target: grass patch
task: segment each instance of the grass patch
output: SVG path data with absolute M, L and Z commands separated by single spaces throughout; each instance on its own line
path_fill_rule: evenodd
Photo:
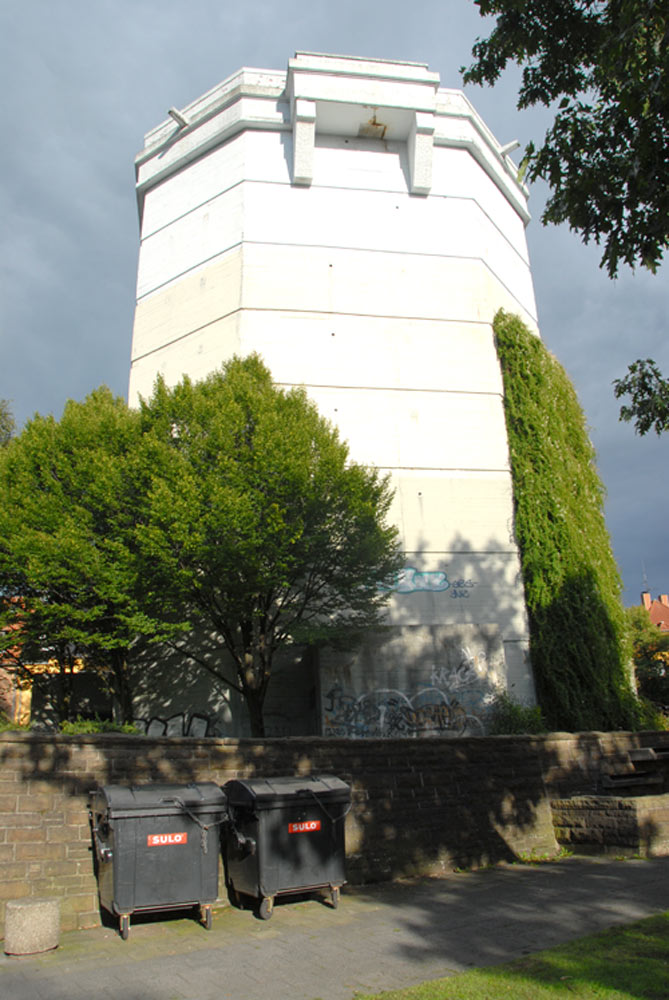
M 19 731 L 27 731 L 30 727 L 18 724 L 20 723 L 15 723 L 2 713 L 0 713 L 0 732 Z
M 517 859 L 513 864 L 530 865 L 537 866 L 543 864 L 554 863 L 557 861 L 573 857 L 573 850 L 565 846 L 561 846 L 557 853 L 545 853 L 537 854 L 534 848 L 531 852 L 520 852 Z
M 622 927 L 615 928 L 502 965 L 475 970 L 445 979 L 435 980 L 410 989 L 379 994 L 377 1000 L 472 1000 L 562 1000 L 666 1000 L 669 995 L 669 912 Z M 358 1000 L 374 1000 L 371 996 L 357 994 Z

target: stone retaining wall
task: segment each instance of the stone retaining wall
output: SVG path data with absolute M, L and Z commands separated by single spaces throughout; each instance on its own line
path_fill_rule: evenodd
M 560 844 L 581 851 L 591 851 L 599 853 L 627 855 L 656 856 L 669 854 L 669 794 L 634 797 L 596 796 L 576 797 L 551 801 L 556 838 Z
M 348 880 L 358 882 L 479 865 L 526 855 L 550 855 L 556 851 L 549 799 L 592 790 L 601 758 L 665 738 L 668 734 L 555 734 L 545 737 L 496 737 L 453 740 L 434 738 L 420 740 L 295 738 L 262 740 L 162 739 L 109 735 L 70 737 L 41 734 L 0 733 L 0 934 L 6 900 L 28 896 L 60 896 L 64 930 L 93 925 L 100 922 L 87 809 L 87 793 L 99 785 L 161 781 L 182 782 L 210 780 L 223 784 L 232 777 L 332 773 L 351 783 L 353 806 L 346 823 Z

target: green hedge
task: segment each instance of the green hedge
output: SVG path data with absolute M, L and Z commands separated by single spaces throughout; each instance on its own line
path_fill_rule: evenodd
M 516 536 L 520 550 L 530 629 L 530 651 L 538 698 L 546 724 L 553 730 L 632 729 L 642 723 L 641 708 L 632 690 L 628 666 L 630 659 L 619 577 L 603 515 L 604 490 L 595 466 L 595 455 L 575 391 L 563 368 L 518 317 L 500 311 L 495 318 L 494 329 L 504 382 L 505 408 L 514 490 Z
M 93 719 L 85 719 L 78 715 L 75 720 L 61 721 L 59 725 L 60 731 L 66 735 L 76 735 L 102 733 L 112 733 L 137 734 L 141 731 L 131 723 L 117 723 L 110 720 L 100 719 L 97 717 Z

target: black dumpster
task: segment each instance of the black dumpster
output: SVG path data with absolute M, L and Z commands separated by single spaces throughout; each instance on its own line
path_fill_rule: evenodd
M 282 777 L 267 779 L 232 780 L 225 785 L 229 814 L 229 824 L 225 841 L 227 886 L 232 899 L 238 901 L 239 894 L 257 898 L 259 917 L 267 920 L 272 914 L 275 896 L 286 893 L 301 893 L 313 890 L 329 890 L 333 908 L 338 904 L 340 888 L 345 882 L 345 849 L 344 820 L 350 808 L 350 790 L 348 785 L 337 777 L 324 775 L 316 777 Z
M 100 903 L 105 909 L 119 917 L 121 937 L 128 938 L 131 914 L 138 911 L 198 906 L 206 929 L 212 926 L 211 904 L 217 899 L 220 846 L 220 826 L 227 818 L 224 792 L 213 782 L 185 784 L 156 784 L 140 786 L 108 785 L 91 793 L 90 817 L 96 854 Z

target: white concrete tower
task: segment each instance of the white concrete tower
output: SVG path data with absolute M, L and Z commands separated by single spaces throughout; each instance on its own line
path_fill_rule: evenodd
M 322 413 L 338 425 L 354 459 L 390 471 L 396 490 L 394 513 L 407 559 L 389 605 L 388 631 L 372 638 L 354 657 L 321 657 L 320 723 L 324 731 L 346 735 L 479 731 L 492 691 L 501 685 L 522 701 L 533 701 L 524 597 L 513 527 L 513 506 L 501 376 L 491 324 L 499 307 L 516 313 L 536 331 L 536 311 L 525 236 L 528 197 L 511 160 L 460 91 L 439 88 L 439 77 L 424 65 L 297 52 L 286 73 L 244 68 L 149 133 L 136 163 L 141 237 L 129 399 L 150 395 L 158 371 L 173 385 L 184 373 L 201 378 L 233 354 L 260 353 L 278 384 L 304 384 Z

